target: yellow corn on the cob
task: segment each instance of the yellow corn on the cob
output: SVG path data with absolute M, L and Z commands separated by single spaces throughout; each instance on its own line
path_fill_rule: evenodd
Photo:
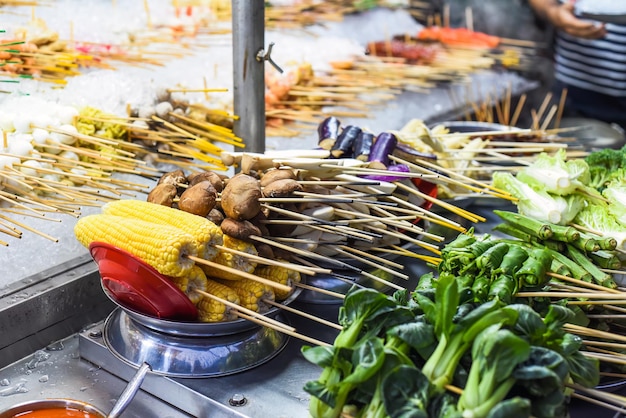
M 293 291 L 294 287 L 294 283 L 299 283 L 301 279 L 300 273 L 282 266 L 264 265 L 258 265 L 254 272 L 255 275 L 262 277 L 287 286 L 291 287 L 292 291 L 287 291 L 276 288 L 274 288 L 275 297 L 277 301 L 285 300 Z
M 160 225 L 145 221 L 123 217 L 104 214 L 94 214 L 79 219 L 74 228 L 75 235 L 79 242 L 86 247 L 94 241 L 104 242 L 118 247 L 137 257 L 156 269 L 159 273 L 169 276 L 178 277 L 183 276 L 189 272 L 195 263 L 185 255 L 197 256 L 197 246 L 193 237 L 180 229 L 172 226 Z
M 228 321 L 236 319 L 237 317 L 231 309 L 231 308 L 220 302 L 208 297 L 202 297 L 202 298 L 197 305 L 198 311 L 198 317 L 201 322 L 213 322 Z M 208 278 L 206 292 L 235 304 L 239 304 L 240 300 L 236 291 L 227 286 L 212 280 Z
M 202 295 L 194 291 L 199 290 L 206 291 L 207 287 L 207 282 L 208 280 L 205 274 L 198 265 L 194 265 L 191 269 L 189 273 L 184 276 L 176 278 L 171 278 L 174 283 L 187 295 L 194 305 L 196 305 L 202 300 Z
M 206 218 L 177 209 L 145 201 L 130 199 L 123 199 L 105 204 L 102 209 L 103 213 L 119 216 L 144 220 L 163 225 L 171 225 L 179 228 L 193 236 L 197 243 L 198 247 L 197 253 L 199 257 L 209 260 L 213 260 L 218 252 L 214 245 L 221 245 L 223 241 L 223 234 L 219 226 L 218 226 Z
M 263 302 L 263 298 L 271 301 L 275 300 L 274 292 L 272 288 L 262 283 L 248 279 L 243 279 L 239 280 L 228 280 L 220 282 L 235 291 L 239 297 L 240 301 L 239 305 L 250 310 L 261 313 L 268 310 L 269 306 Z
M 229 267 L 248 273 L 252 273 L 256 267 L 257 263 L 244 256 L 220 250 L 213 261 L 222 265 Z M 257 251 L 253 244 L 248 242 L 231 237 L 227 235 L 223 235 L 223 246 L 254 255 L 258 255 Z M 209 266 L 203 265 L 202 267 L 206 274 L 210 277 L 226 280 L 240 280 L 242 277 L 233 273 L 223 271 Z

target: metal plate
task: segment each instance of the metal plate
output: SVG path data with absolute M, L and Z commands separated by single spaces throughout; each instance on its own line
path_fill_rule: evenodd
M 604 14 L 585 12 L 581 12 L 580 15 L 581 18 L 589 19 L 597 21 L 606 23 L 621 24 L 626 24 L 626 14 Z
M 104 341 L 108 349 L 121 360 L 136 367 L 145 362 L 151 366 L 154 373 L 172 377 L 182 377 L 195 378 L 223 376 L 245 371 L 264 363 L 279 354 L 288 342 L 289 337 L 279 331 L 255 325 L 254 329 L 234 334 L 211 337 L 187 337 L 168 335 L 143 326 L 121 309 L 115 309 L 105 322 L 103 333 Z M 287 321 L 282 316 L 276 315 L 283 322 Z
M 153 317 L 133 310 L 119 303 L 103 286 L 103 290 L 107 297 L 136 322 L 150 329 L 171 335 L 177 336 L 200 337 L 210 337 L 230 335 L 250 330 L 259 326 L 251 321 L 243 319 L 215 323 L 191 322 L 170 320 Z M 285 300 L 281 303 L 287 305 L 291 304 L 298 296 L 302 290 L 301 288 L 295 288 L 294 292 Z M 275 317 L 281 308 L 271 307 L 264 315 L 270 317 Z

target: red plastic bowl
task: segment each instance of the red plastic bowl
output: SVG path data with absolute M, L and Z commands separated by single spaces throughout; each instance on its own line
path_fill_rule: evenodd
M 122 306 L 146 315 L 158 318 L 177 320 L 195 320 L 198 314 L 197 309 L 190 300 L 170 279 L 159 273 L 152 267 L 131 254 L 115 246 L 101 242 L 94 242 L 89 245 L 89 250 L 99 269 L 103 286 L 118 303 Z

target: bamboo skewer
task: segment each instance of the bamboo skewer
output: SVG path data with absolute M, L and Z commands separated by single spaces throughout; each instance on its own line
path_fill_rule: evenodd
M 296 314 L 324 325 L 340 330 L 344 329 L 342 326 L 337 324 L 330 321 L 324 320 L 324 319 L 293 308 L 289 306 L 267 299 L 263 299 L 263 302 L 267 304 L 278 308 L 286 311 L 292 313 Z
M 345 250 L 346 246 L 334 246 L 335 251 L 354 259 L 359 261 L 370 266 L 387 272 L 394 276 L 407 280 L 408 280 L 409 276 L 405 274 L 396 271 L 388 267 L 376 263 Z
M 565 281 L 576 284 L 579 286 L 586 287 L 596 290 L 609 293 L 618 294 L 623 293 L 618 290 L 609 288 L 592 283 L 587 282 L 567 276 L 555 273 L 547 273 L 548 276 L 556 278 Z
M 206 260 L 202 258 L 190 255 L 184 256 L 195 262 L 201 264 L 220 270 L 233 274 L 240 276 L 247 279 L 256 281 L 262 283 L 271 287 L 279 289 L 283 291 L 289 292 L 293 289 L 291 287 L 260 277 L 253 274 L 242 271 L 234 268 L 228 267 L 212 261 Z
M 307 336 L 284 328 L 271 325 L 269 325 L 267 321 L 263 319 L 259 319 L 258 317 L 253 317 L 249 315 L 239 312 L 235 314 L 240 317 L 275 330 L 304 341 L 310 343 L 320 346 L 327 346 L 332 345 L 321 341 Z
M 215 245 L 215 247 L 221 251 L 227 252 L 241 256 L 252 260 L 262 264 L 284 267 L 284 268 L 296 271 L 304 274 L 311 275 L 315 275 L 316 271 L 312 270 L 296 264 L 284 262 L 273 260 L 256 255 L 237 250 L 232 248 L 226 247 L 222 245 Z
M 294 286 L 302 289 L 316 292 L 320 293 L 340 299 L 344 299 L 345 295 L 335 292 L 324 289 L 318 287 L 307 285 L 303 283 L 295 283 Z
M 279 328 L 291 331 L 295 331 L 295 328 L 274 319 L 266 316 L 260 313 L 246 308 L 237 304 L 224 299 L 207 292 L 198 289 L 194 289 L 194 293 L 195 292 L 203 296 L 211 299 L 221 303 L 231 308 L 246 314 L 250 316 L 271 324 Z

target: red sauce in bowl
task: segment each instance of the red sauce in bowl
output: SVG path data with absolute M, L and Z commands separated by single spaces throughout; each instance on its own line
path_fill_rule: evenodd
M 14 415 L 13 418 L 104 418 L 101 414 L 86 411 L 68 407 L 60 407 L 54 408 L 46 408 L 23 412 Z

